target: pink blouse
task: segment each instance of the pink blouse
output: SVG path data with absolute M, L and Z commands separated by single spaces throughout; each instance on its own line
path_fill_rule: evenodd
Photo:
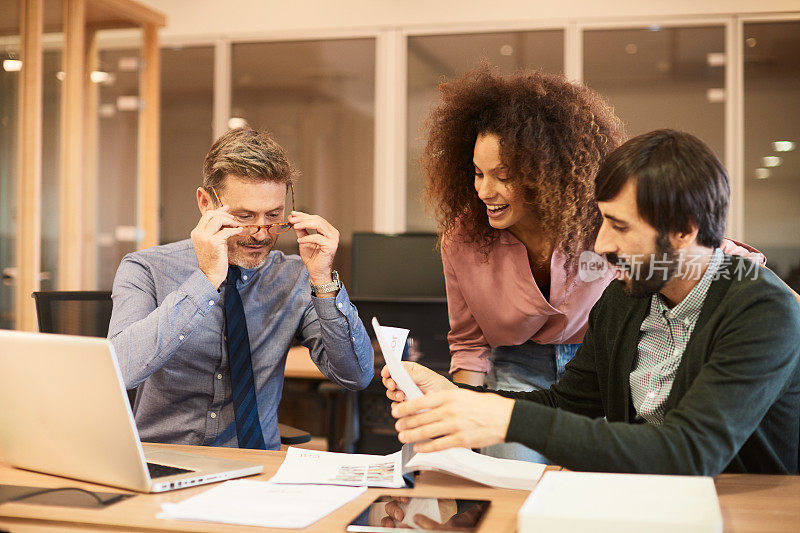
M 451 373 L 461 369 L 488 373 L 491 367 L 491 347 L 522 344 L 529 340 L 542 344 L 569 344 L 582 342 L 586 330 L 589 311 L 613 278 L 613 271 L 607 269 L 601 278 L 586 283 L 577 276 L 568 279 L 564 270 L 565 256 L 556 250 L 551 257 L 550 300 L 545 299 L 532 275 L 525 246 L 509 231 L 501 230 L 499 239 L 490 248 L 487 262 L 478 244 L 459 242 L 455 239 L 444 241 L 442 251 L 450 327 L 448 337 L 451 353 Z M 721 248 L 725 253 L 749 256 L 756 262 L 765 263 L 764 255 L 749 246 L 725 239 Z

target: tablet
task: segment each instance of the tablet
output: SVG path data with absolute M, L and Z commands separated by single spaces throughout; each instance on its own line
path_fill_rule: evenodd
M 377 498 L 360 514 L 352 522 L 347 528 L 347 532 L 391 532 L 398 528 L 413 528 L 419 531 L 433 531 L 472 532 L 476 531 L 491 502 L 484 500 L 473 500 L 446 498 L 432 498 L 383 495 Z

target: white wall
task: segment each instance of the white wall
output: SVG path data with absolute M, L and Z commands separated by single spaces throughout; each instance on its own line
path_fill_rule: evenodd
M 748 13 L 770 13 L 798 10 L 798 0 L 764 0 L 756 3 L 751 0 L 618 0 L 614 2 L 594 0 L 537 1 L 521 0 L 496 0 L 492 2 L 473 0 L 452 1 L 434 0 L 308 0 L 302 1 L 242 0 L 138 0 L 167 15 L 168 24 L 161 34 L 166 39 L 177 36 L 199 36 L 208 37 L 217 35 L 278 33 L 302 31 L 337 31 L 361 28 L 378 28 L 435 25 L 486 25 L 512 22 L 581 19 L 594 19 L 699 15 L 724 15 Z

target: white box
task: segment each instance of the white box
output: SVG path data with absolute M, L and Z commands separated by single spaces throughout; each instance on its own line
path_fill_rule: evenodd
M 518 515 L 518 533 L 560 532 L 565 533 L 603 532 L 616 533 L 663 533 L 670 532 L 693 533 L 722 533 L 722 518 L 713 478 L 706 477 L 565 472 L 548 471 L 520 509 Z

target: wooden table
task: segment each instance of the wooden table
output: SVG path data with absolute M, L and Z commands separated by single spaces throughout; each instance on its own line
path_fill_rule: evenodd
M 157 519 L 161 503 L 181 501 L 211 487 L 207 485 L 165 493 L 137 496 L 100 510 L 78 509 L 17 503 L 0 504 L 0 528 L 16 532 L 43 531 L 148 531 L 158 530 L 228 532 L 265 531 L 256 527 Z M 721 475 L 716 482 L 726 532 L 797 532 L 800 528 L 800 476 L 732 475 Z M 492 489 L 466 480 L 442 474 L 428 472 L 421 475 L 415 489 L 370 489 L 358 498 L 303 531 L 333 532 L 344 531 L 347 524 L 356 516 L 378 495 L 387 494 L 480 499 L 490 499 L 492 503 L 479 531 L 484 532 L 508 532 L 516 530 L 516 513 L 529 493 L 525 491 Z M 162 445 L 178 450 L 263 463 L 265 473 L 248 479 L 265 481 L 276 471 L 284 456 L 284 452 L 277 452 L 201 447 Z M 91 490 L 125 492 L 106 487 L 15 469 L 0 461 L 0 483 L 47 487 L 76 486 Z

